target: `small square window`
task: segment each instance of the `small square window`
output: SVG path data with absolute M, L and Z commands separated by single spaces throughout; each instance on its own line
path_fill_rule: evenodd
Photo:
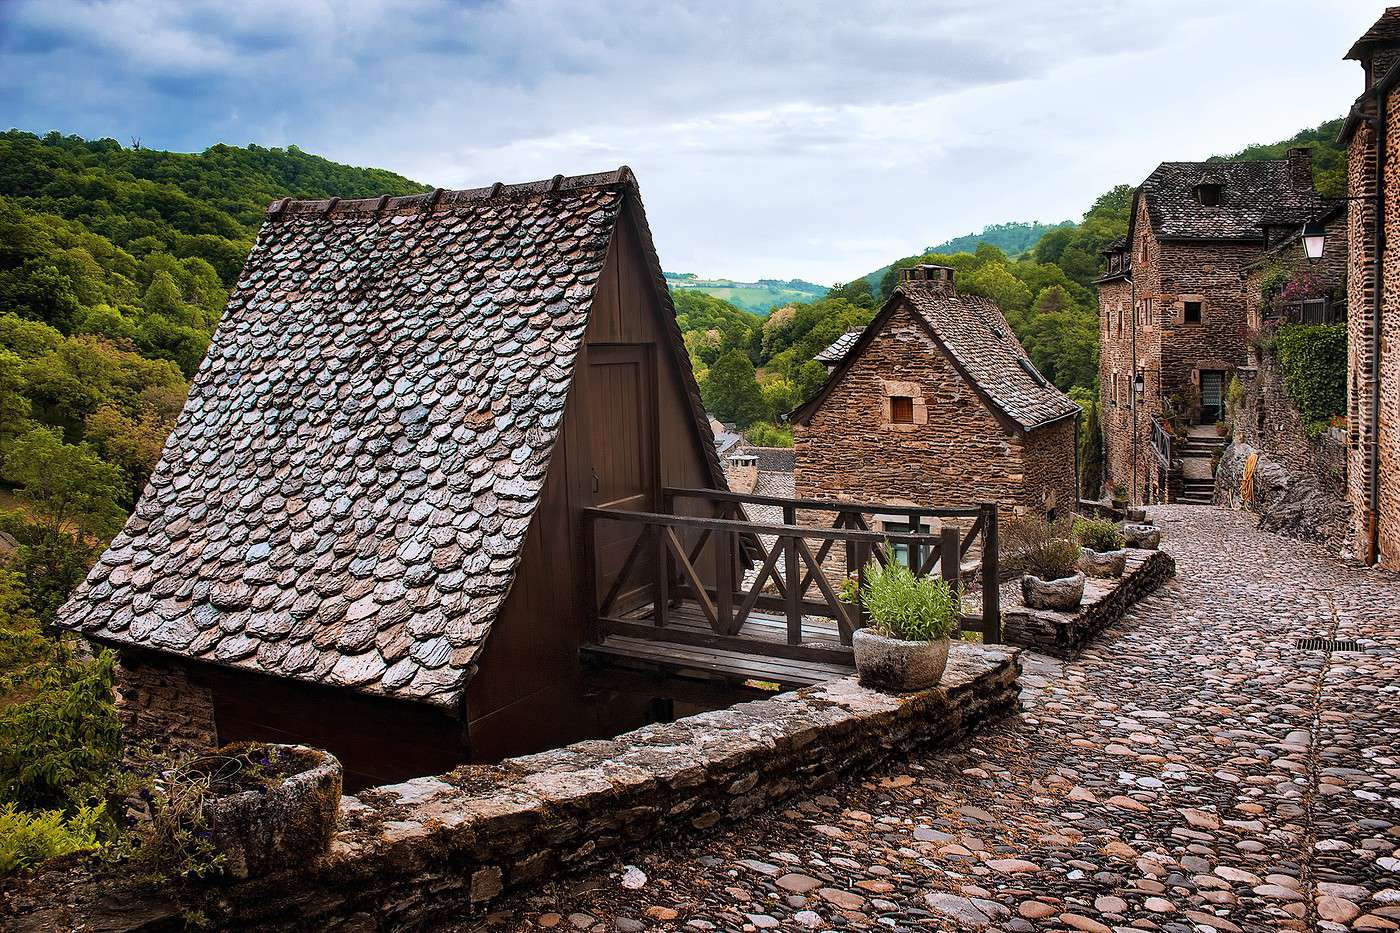
M 913 398 L 908 396 L 890 396 L 891 423 L 910 424 L 914 423 Z
M 1185 323 L 1198 324 L 1202 322 L 1202 302 L 1198 301 L 1189 301 L 1184 302 L 1183 313 L 1183 320 Z

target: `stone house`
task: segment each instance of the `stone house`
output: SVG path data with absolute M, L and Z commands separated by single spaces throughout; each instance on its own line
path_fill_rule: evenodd
M 614 172 L 411 197 L 276 203 L 271 207 L 157 469 L 133 515 L 60 613 L 59 623 L 119 652 L 118 694 L 130 735 L 198 747 L 242 740 L 287 740 L 327 748 L 343 760 L 350 787 L 382 783 L 623 731 L 646 723 L 648 697 L 606 708 L 617 721 L 595 721 L 580 700 L 581 646 L 591 640 L 589 607 L 638 537 L 639 528 L 612 521 L 589 542 L 580 532 L 587 507 L 657 511 L 665 486 L 728 490 L 632 175 L 625 167 Z
M 1310 149 L 1294 149 L 1282 160 L 1161 163 L 1134 193 L 1127 236 L 1105 248 L 1105 272 L 1098 280 L 1101 346 L 1099 364 L 1100 407 L 1105 445 L 1105 480 L 1135 502 L 1166 501 L 1178 493 L 1179 476 L 1154 453 L 1152 425 L 1170 410 L 1189 424 L 1212 425 L 1223 417 L 1226 390 L 1232 375 L 1246 360 L 1246 306 L 1241 271 L 1265 252 L 1269 239 L 1300 229 L 1320 205 L 1312 181 Z
M 1348 305 L 1347 492 L 1353 514 L 1353 545 L 1357 558 L 1400 569 L 1400 145 L 1396 145 L 1400 121 L 1400 7 L 1390 7 L 1344 57 L 1359 61 L 1363 69 L 1363 92 L 1353 106 L 1340 136 L 1348 151 L 1348 266 L 1347 283 Z
M 1076 438 L 1079 407 L 1036 370 L 994 301 L 956 292 L 953 268 L 922 264 L 902 272 L 899 286 L 845 354 L 815 396 L 791 414 L 795 443 L 795 489 L 797 498 L 946 506 L 996 502 L 1005 514 L 1072 509 L 1076 503 Z M 886 523 L 886 530 L 904 530 L 897 523 Z

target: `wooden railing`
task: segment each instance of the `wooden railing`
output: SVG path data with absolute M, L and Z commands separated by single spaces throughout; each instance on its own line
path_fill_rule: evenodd
M 1347 304 L 1345 300 L 1336 301 L 1324 298 L 1318 298 L 1286 302 L 1278 302 L 1265 306 L 1262 315 L 1264 321 L 1279 321 L 1283 323 L 1330 324 L 1345 322 L 1347 314 Z
M 1173 436 L 1164 429 L 1157 418 L 1153 417 L 1150 421 L 1151 437 L 1151 449 L 1162 466 L 1169 471 L 1171 469 Z
M 840 645 L 850 645 L 852 633 L 869 620 L 860 596 L 871 560 L 887 566 L 894 546 L 907 549 L 907 564 L 919 575 L 937 573 L 958 592 L 962 591 L 962 560 L 974 546 L 980 546 L 981 613 L 961 616 L 963 630 L 978 631 L 987 643 L 1000 641 L 997 510 L 993 503 L 959 509 L 779 498 L 707 489 L 666 488 L 661 513 L 591 508 L 583 510 L 585 569 L 593 575 L 587 592 L 603 594 L 590 609 L 600 631 L 638 631 L 638 608 L 618 606 L 628 584 L 650 586 L 650 618 L 643 623 L 665 630 L 674 610 L 688 599 L 696 603 L 710 629 L 704 644 L 803 659 L 830 657 L 832 642 L 813 643 L 805 638 L 804 617 L 832 619 Z M 600 522 L 620 522 L 639 526 L 635 543 L 611 580 L 598 581 L 594 539 Z M 780 615 L 786 623 L 786 644 L 743 638 L 743 629 L 756 610 Z M 924 519 L 944 520 L 939 532 L 889 533 L 871 528 L 865 516 L 894 516 L 919 529 Z M 838 545 L 834 569 L 857 583 L 847 602 L 824 570 Z M 755 522 L 745 517 L 744 505 L 781 509 L 782 522 Z M 708 503 L 710 516 L 675 514 L 679 499 Z M 832 515 L 831 524 L 798 524 L 799 513 Z M 638 579 L 637 567 L 650 563 L 649 580 Z M 758 571 L 746 580 L 740 565 L 747 563 Z M 956 520 L 971 522 L 964 532 Z

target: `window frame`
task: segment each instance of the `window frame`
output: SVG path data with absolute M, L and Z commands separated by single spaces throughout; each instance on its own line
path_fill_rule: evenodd
M 889 395 L 890 407 L 890 424 L 914 424 L 914 397 L 909 395 Z
M 1182 323 L 1195 325 L 1203 323 L 1204 317 L 1204 302 L 1200 300 L 1184 300 L 1182 303 Z M 1194 305 L 1195 316 L 1193 320 L 1192 316 L 1192 309 Z

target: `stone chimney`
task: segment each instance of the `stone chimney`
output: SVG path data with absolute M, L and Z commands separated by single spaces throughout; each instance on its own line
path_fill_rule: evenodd
M 1312 163 L 1312 149 L 1308 147 L 1296 147 L 1288 150 L 1286 155 L 1288 176 L 1291 186 L 1298 191 L 1313 191 L 1314 183 Z
M 901 270 L 900 282 L 918 282 L 925 287 L 930 287 L 945 294 L 952 295 L 956 294 L 954 282 L 955 270 L 947 266 L 932 264 L 920 264 Z
M 758 476 L 757 459 L 756 455 L 742 451 L 729 456 L 725 465 L 725 474 L 731 491 L 742 494 L 749 494 L 754 491 Z

